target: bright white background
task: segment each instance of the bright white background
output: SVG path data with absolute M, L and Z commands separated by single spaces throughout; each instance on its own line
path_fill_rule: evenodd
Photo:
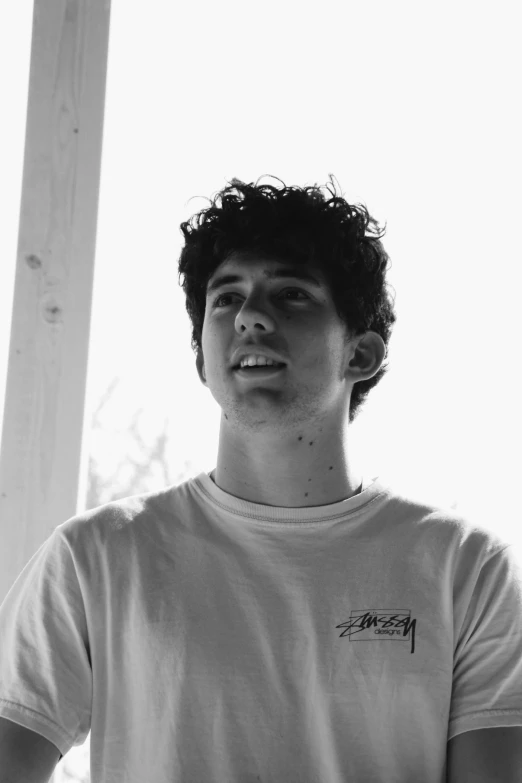
M 145 444 L 167 430 L 169 482 L 215 467 L 220 412 L 209 391 L 199 383 L 190 344 L 190 326 L 177 276 L 177 260 L 181 246 L 180 222 L 208 204 L 208 198 L 235 176 L 248 182 L 271 173 L 290 185 L 324 184 L 333 172 L 350 202 L 362 201 L 388 229 L 384 242 L 393 262 L 389 280 L 396 290 L 398 319 L 390 346 L 390 370 L 350 430 L 353 454 L 360 468 L 426 500 L 452 506 L 512 542 L 522 555 L 519 443 L 522 384 L 519 366 L 521 265 L 520 46 L 516 3 L 429 2 L 227 2 L 171 3 L 164 0 L 113 0 L 88 384 L 82 496 L 90 457 L 107 480 L 135 452 L 127 432 L 135 411 L 141 408 L 140 430 Z M 18 0 L 0 11 L 0 82 L 3 113 L 0 132 L 0 412 L 3 404 L 18 233 L 33 2 Z M 71 751 L 55 773 L 60 781 L 87 779 L 89 742 Z M 90 416 L 115 377 L 121 381 L 96 433 L 89 428 Z M 150 477 L 150 491 L 166 483 L 161 472 Z
M 128 451 L 126 429 L 135 410 L 143 408 L 140 425 L 145 442 L 166 427 L 172 482 L 185 468 L 192 474 L 215 467 L 220 412 L 209 391 L 199 383 L 190 344 L 190 326 L 177 276 L 177 260 L 181 246 L 180 222 L 198 210 L 234 175 L 248 182 L 270 173 L 293 185 L 324 184 L 330 172 L 336 176 L 348 201 L 362 201 L 379 221 L 389 226 L 384 241 L 393 263 L 389 279 L 395 289 L 398 319 L 390 346 L 390 370 L 351 429 L 352 451 L 362 469 L 428 499 L 458 507 L 509 538 L 519 538 L 520 511 L 518 505 L 521 375 L 519 371 L 520 273 L 520 61 L 516 4 L 386 2 L 276 3 L 211 2 L 180 4 L 113 1 L 89 369 L 86 422 L 113 378 L 121 379 L 103 430 L 92 436 L 87 425 L 83 461 L 93 452 L 107 475 Z M 33 3 L 19 0 L 2 10 L 0 60 L 3 118 L 0 128 L 0 402 L 2 411 L 18 231 Z M 159 474 L 149 488 L 165 482 Z

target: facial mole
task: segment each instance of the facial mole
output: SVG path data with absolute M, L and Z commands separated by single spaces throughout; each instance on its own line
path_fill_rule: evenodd
M 302 440 L 302 436 L 299 436 L 298 440 L 301 441 Z
M 309 443 L 309 445 L 313 445 L 313 441 Z
M 329 470 L 332 470 L 333 468 L 333 466 L 331 466 L 330 465 Z

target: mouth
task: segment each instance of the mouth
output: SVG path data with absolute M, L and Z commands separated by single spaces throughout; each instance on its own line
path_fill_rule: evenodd
M 258 380 L 270 378 L 279 374 L 286 369 L 286 365 L 282 364 L 277 366 L 257 366 L 240 368 L 240 366 L 233 368 L 234 373 L 239 377 L 246 380 L 251 379 L 251 380 L 256 379 Z

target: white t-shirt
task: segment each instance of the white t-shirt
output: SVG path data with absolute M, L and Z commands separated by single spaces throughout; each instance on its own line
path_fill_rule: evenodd
M 522 583 L 520 567 L 509 544 L 451 511 L 412 501 L 374 479 L 352 498 L 325 506 L 288 508 L 251 503 L 220 490 L 205 472 L 177 486 L 112 502 L 60 523 L 23 569 L 0 608 L 0 715 L 45 736 L 64 754 L 91 734 L 91 783 L 340 783 L 444 783 L 448 739 L 460 733 L 477 728 L 522 725 Z

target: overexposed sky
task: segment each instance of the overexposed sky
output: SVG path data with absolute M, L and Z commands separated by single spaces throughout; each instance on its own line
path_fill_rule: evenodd
M 199 381 L 190 344 L 190 326 L 177 276 L 177 261 L 181 246 L 180 222 L 209 204 L 206 200 L 235 176 L 248 182 L 270 173 L 290 185 L 324 184 L 333 172 L 349 202 L 364 202 L 373 216 L 388 227 L 384 243 L 393 263 L 389 279 L 395 290 L 398 319 L 390 344 L 390 373 L 374 391 L 351 431 L 354 449 L 364 470 L 446 504 L 454 502 L 505 536 L 517 536 L 521 518 L 510 491 L 518 482 L 521 382 L 518 371 L 520 272 L 520 158 L 519 75 L 521 67 L 516 4 L 386 2 L 286 3 L 181 3 L 124 1 L 112 3 L 110 44 L 87 400 L 91 411 L 115 375 L 121 377 L 118 402 L 106 426 L 124 431 L 136 409 L 143 408 L 143 428 L 151 436 L 167 419 L 173 474 L 187 459 L 199 472 L 215 466 L 220 410 Z M 4 113 L 0 151 L 0 208 L 0 407 L 3 403 L 18 230 L 33 3 L 19 0 L 0 12 L 0 66 Z M 126 452 L 123 437 L 106 435 L 106 470 Z

